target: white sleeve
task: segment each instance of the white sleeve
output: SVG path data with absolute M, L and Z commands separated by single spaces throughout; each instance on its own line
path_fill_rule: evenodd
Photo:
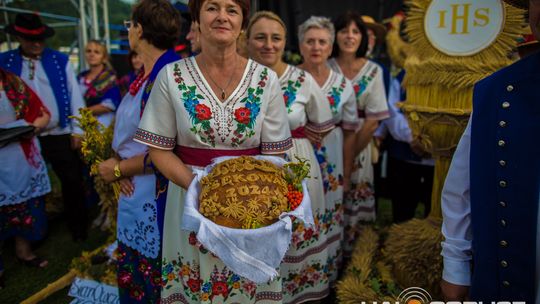
M 178 133 L 176 115 L 176 110 L 173 104 L 173 100 L 169 91 L 169 76 L 173 73 L 169 73 L 170 65 L 165 65 L 158 74 L 156 79 L 153 85 L 138 128 L 133 139 L 136 141 L 154 148 L 165 150 L 173 150 L 177 143 L 176 140 Z
M 471 282 L 471 272 L 470 268 L 472 255 L 471 249 L 472 245 L 471 220 L 470 213 L 470 168 L 471 120 L 469 120 L 467 127 L 461 138 L 451 164 L 444 186 L 441 199 L 443 219 L 442 229 L 442 233 L 445 239 L 442 243 L 442 254 L 444 264 L 443 275 L 443 279 L 448 282 L 459 285 L 469 286 Z
M 79 108 L 85 108 L 85 103 L 75 74 L 69 61 L 66 65 L 67 88 L 68 90 L 69 96 L 71 96 L 70 104 L 71 108 L 71 115 L 79 116 Z M 78 125 L 77 121 L 72 119 L 71 122 L 71 129 L 72 127 L 71 133 L 81 135 L 84 133 Z
M 400 91 L 401 87 L 399 81 L 392 79 L 388 98 L 389 102 L 389 107 L 390 117 L 384 120 L 383 122 L 388 131 L 394 139 L 400 141 L 410 143 L 412 140 L 412 132 L 410 128 L 407 120 L 405 116 L 397 107 L 397 103 L 400 102 Z
M 321 133 L 331 131 L 335 126 L 331 109 L 326 97 L 321 89 L 311 75 L 306 74 L 306 81 L 308 82 L 310 95 L 305 108 L 308 119 L 306 127 L 314 132 Z

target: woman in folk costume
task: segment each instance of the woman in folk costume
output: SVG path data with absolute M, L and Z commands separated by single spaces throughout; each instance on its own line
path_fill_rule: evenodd
M 282 303 L 282 288 L 280 279 L 267 283 L 258 284 L 240 277 L 229 269 L 222 261 L 200 245 L 194 232 L 181 229 L 186 190 L 193 178 L 192 168 L 206 167 L 214 157 L 230 155 L 284 154 L 292 145 L 286 114 L 277 76 L 272 70 L 253 61 L 242 57 L 236 51 L 237 37 L 248 22 L 249 0 L 191 0 L 189 4 L 191 15 L 199 25 L 201 51 L 198 55 L 167 65 L 158 77 L 135 139 L 147 144 L 154 164 L 170 181 L 167 196 L 163 250 L 163 278 L 162 303 L 196 303 L 212 301 L 216 303 Z
M 336 29 L 336 42 L 334 46 L 334 53 L 335 57 L 329 60 L 329 65 L 333 70 L 343 74 L 352 82 L 356 98 L 358 114 L 361 120 L 360 127 L 355 136 L 354 157 L 350 183 L 350 189 L 345 193 L 344 204 L 345 235 L 344 248 L 345 257 L 349 255 L 352 250 L 358 231 L 358 224 L 362 221 L 374 221 L 376 216 L 373 180 L 374 176 L 373 171 L 371 149 L 371 140 L 380 120 L 389 117 L 382 70 L 377 64 L 365 58 L 368 42 L 367 30 L 360 17 L 357 13 L 349 12 L 338 18 L 334 24 Z
M 349 184 L 353 158 L 354 138 L 354 132 L 360 123 L 357 115 L 356 102 L 352 84 L 343 75 L 332 70 L 328 66 L 327 61 L 331 53 L 335 35 L 334 26 L 328 18 L 320 17 L 311 17 L 302 24 L 299 29 L 299 35 L 300 51 L 304 59 L 303 63 L 300 67 L 311 73 L 324 93 L 324 98 L 321 102 L 328 103 L 331 109 L 334 121 L 338 127 L 324 137 L 321 143 L 314 145 L 315 153 L 322 173 L 327 211 L 325 222 L 329 223 L 325 229 L 328 233 L 329 267 L 328 275 L 331 283 L 336 281 L 342 258 L 342 251 L 341 242 L 343 238 L 343 202 L 344 186 Z
M 146 303 L 156 303 L 160 301 L 161 283 L 161 245 L 164 208 L 164 199 L 155 199 L 156 195 L 161 189 L 156 189 L 156 177 L 150 164 L 147 146 L 132 140 L 159 71 L 167 64 L 179 59 L 172 49 L 180 34 L 180 19 L 178 11 L 166 0 L 142 0 L 133 7 L 130 24 L 127 24 L 130 47 L 140 55 L 144 67 L 130 87 L 117 110 L 112 148 L 118 155 L 101 163 L 99 169 L 101 177 L 108 182 L 116 180 L 120 182 L 122 193 L 119 199 L 117 227 L 118 251 L 118 282 L 121 303 L 141 302 Z
M 323 189 L 321 173 L 312 146 L 312 142 L 319 143 L 324 136 L 334 128 L 331 110 L 321 90 L 311 75 L 296 67 L 289 65 L 282 61 L 286 38 L 286 28 L 282 20 L 276 14 L 266 11 L 255 13 L 247 28 L 247 43 L 249 56 L 256 61 L 269 67 L 277 73 L 293 139 L 293 148 L 287 152 L 288 159 L 294 160 L 296 156 L 306 159 L 311 163 L 310 177 L 308 181 L 308 189 L 316 225 L 315 227 L 304 227 L 303 223 L 297 220 L 293 223 L 293 232 L 292 241 L 280 268 L 284 292 L 284 303 L 296 303 L 302 301 L 315 300 L 325 297 L 329 290 L 327 271 L 328 267 L 327 234 L 331 218 L 327 217 L 329 207 L 326 205 Z M 299 285 L 298 278 L 306 277 L 306 281 Z
M 31 249 L 30 241 L 40 240 L 44 237 L 47 225 L 45 209 L 45 203 L 42 197 L 51 190 L 46 166 L 41 154 L 39 144 L 34 134 L 16 141 L 3 144 L 0 148 L 0 245 L 6 238 L 15 237 L 16 258 L 27 266 L 43 268 L 49 263 L 35 254 Z M 0 128 L 10 128 L 30 125 L 35 127 L 35 135 L 48 125 L 50 117 L 49 112 L 37 96 L 20 78 L 4 69 L 0 69 Z M 0 258 L 0 289 L 4 288 L 4 280 L 3 275 L 4 269 L 1 257 Z
M 85 57 L 89 66 L 88 70 L 81 72 L 78 76 L 79 86 L 84 97 L 86 105 L 103 125 L 107 127 L 111 124 L 114 118 L 114 113 L 118 106 L 121 100 L 121 93 L 117 81 L 116 73 L 112 68 L 109 62 L 109 57 L 106 46 L 101 42 L 97 40 L 90 40 L 85 47 Z

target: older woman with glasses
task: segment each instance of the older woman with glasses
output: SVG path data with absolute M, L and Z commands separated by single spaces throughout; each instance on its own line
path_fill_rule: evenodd
M 199 39 L 202 49 L 198 55 L 167 65 L 158 77 L 135 139 L 148 145 L 153 163 L 170 180 L 167 196 L 163 248 L 162 301 L 166 303 L 174 302 L 191 303 L 209 302 L 220 303 L 278 303 L 282 302 L 282 289 L 280 280 L 257 284 L 237 275 L 218 258 L 200 244 L 195 232 L 181 229 L 186 190 L 193 179 L 192 169 L 206 167 L 214 157 L 266 154 L 283 155 L 292 146 L 290 132 L 277 76 L 271 69 L 237 54 L 237 39 L 249 19 L 248 15 L 250 0 L 191 0 L 189 7 L 193 20 L 199 24 Z
M 151 169 L 147 146 L 133 140 L 141 116 L 158 73 L 165 64 L 179 59 L 172 49 L 180 34 L 180 14 L 167 0 L 141 0 L 134 6 L 130 22 L 126 22 L 130 46 L 141 58 L 144 66 L 130 86 L 117 111 L 112 148 L 118 155 L 101 163 L 99 169 L 101 177 L 107 182 L 120 181 L 122 193 L 119 199 L 117 227 L 118 251 L 118 283 L 121 303 L 156 303 L 160 301 L 161 283 L 161 236 L 164 210 L 164 197 L 158 197 L 155 201 L 156 193 L 162 193 L 163 189 L 156 189 L 156 176 Z M 158 187 L 163 186 L 158 182 Z
M 339 126 L 324 138 L 321 143 L 314 146 L 316 155 L 322 172 L 326 203 L 328 207 L 326 220 L 329 224 L 328 233 L 328 250 L 329 254 L 328 277 L 332 284 L 337 278 L 338 272 L 342 259 L 341 241 L 343 237 L 343 202 L 344 186 L 348 185 L 353 160 L 354 132 L 359 122 L 356 112 L 356 107 L 352 85 L 343 75 L 331 70 L 327 65 L 327 61 L 331 53 L 335 34 L 333 25 L 328 18 L 313 16 L 300 25 L 298 32 L 300 51 L 304 61 L 299 67 L 311 73 L 324 93 L 324 102 L 328 103 L 332 112 L 334 122 Z
M 296 303 L 299 299 L 306 300 L 317 300 L 324 296 L 329 287 L 325 270 L 328 259 L 327 244 L 327 237 L 331 229 L 322 228 L 330 223 L 331 218 L 326 215 L 333 213 L 334 206 L 327 206 L 324 193 L 320 169 L 311 143 L 320 144 L 322 138 L 334 128 L 333 117 L 328 103 L 323 93 L 311 75 L 303 70 L 287 64 L 282 61 L 286 38 L 286 28 L 282 20 L 272 12 L 262 11 L 255 14 L 251 19 L 247 29 L 247 40 L 248 52 L 251 58 L 273 69 L 278 75 L 284 103 L 287 109 L 287 117 L 293 138 L 293 147 L 287 154 L 291 160 L 296 156 L 306 159 L 312 164 L 308 186 L 315 221 L 319 225 L 313 228 L 305 227 L 297 219 L 293 224 L 293 233 L 292 242 L 280 268 L 284 290 L 284 303 Z M 294 278 L 305 276 L 308 269 L 316 269 L 309 276 L 308 281 L 298 284 Z
M 371 140 L 380 120 L 389 117 L 382 70 L 377 64 L 367 59 L 366 54 L 368 47 L 368 39 L 367 30 L 359 14 L 352 12 L 348 12 L 337 19 L 334 24 L 337 32 L 334 48 L 334 57 L 329 62 L 330 67 L 335 71 L 341 73 L 351 80 L 355 93 L 358 112 L 361 122 L 360 128 L 356 133 L 356 142 L 354 148 L 354 159 L 351 176 L 351 189 L 345 195 L 345 236 L 344 251 L 347 256 L 352 250 L 354 241 L 357 236 L 359 223 L 363 221 L 374 221 L 376 216 L 373 180 L 373 170 L 371 150 Z

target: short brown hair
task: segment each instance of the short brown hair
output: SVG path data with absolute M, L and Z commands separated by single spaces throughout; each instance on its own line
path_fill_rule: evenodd
M 141 0 L 133 7 L 131 19 L 135 24 L 141 24 L 143 31 L 142 38 L 154 46 L 159 49 L 169 49 L 175 46 L 180 37 L 181 23 L 181 19 L 180 14 L 168 0 Z
M 206 0 L 190 0 L 188 5 L 192 20 L 198 22 L 200 25 L 200 12 L 203 5 Z M 241 7 L 242 15 L 243 19 L 242 24 L 242 29 L 245 29 L 249 21 L 250 0 L 232 0 Z

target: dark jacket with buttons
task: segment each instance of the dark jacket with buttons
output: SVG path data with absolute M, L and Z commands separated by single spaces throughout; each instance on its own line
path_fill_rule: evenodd
M 480 301 L 523 301 L 534 303 L 536 288 L 536 275 L 540 265 L 536 265 L 538 212 L 540 185 L 540 53 L 537 53 L 497 72 L 476 84 L 473 97 L 473 113 L 471 125 L 470 183 L 471 187 L 471 209 L 473 262 L 471 292 L 471 300 Z

